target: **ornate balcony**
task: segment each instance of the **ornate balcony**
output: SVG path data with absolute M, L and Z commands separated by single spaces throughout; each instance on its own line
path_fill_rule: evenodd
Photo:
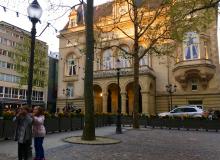
M 100 70 L 94 71 L 94 79 L 104 78 L 115 77 L 117 76 L 117 71 L 114 69 L 110 69 L 112 70 Z M 151 75 L 155 77 L 154 71 L 148 66 L 142 66 L 141 68 L 140 66 L 139 74 L 142 75 Z M 127 67 L 129 68 L 121 68 L 120 71 L 120 75 L 123 76 L 130 76 L 134 74 L 133 68 L 131 67 Z
M 183 88 L 186 88 L 187 86 L 188 80 L 195 78 L 199 79 L 204 89 L 205 88 L 206 88 L 210 79 L 213 77 L 216 71 L 215 70 L 216 66 L 213 64 L 211 60 L 205 59 L 199 59 L 195 60 L 192 60 L 182 61 L 178 63 L 175 64 L 174 67 L 173 71 L 175 79 L 181 84 Z

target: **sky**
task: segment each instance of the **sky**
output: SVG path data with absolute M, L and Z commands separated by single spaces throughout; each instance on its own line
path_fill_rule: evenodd
M 59 3 L 64 6 L 72 6 L 79 3 L 79 0 L 38 0 L 39 3 L 43 10 L 43 13 L 41 19 L 40 17 L 41 22 L 36 25 L 37 32 L 36 36 L 38 36 L 43 30 L 49 21 L 52 25 L 54 27 L 50 27 L 46 29 L 43 33 L 38 39 L 45 41 L 48 45 L 49 47 L 49 51 L 56 52 L 60 51 L 59 50 L 59 39 L 55 37 L 60 33 L 58 32 L 56 33 L 55 29 L 59 31 L 60 30 L 65 26 L 68 21 L 68 16 L 70 12 L 70 8 L 68 7 L 61 7 L 57 8 L 56 6 L 52 7 L 51 6 L 49 2 L 52 2 L 52 4 L 58 5 Z M 0 0 L 0 21 L 4 21 L 11 24 L 28 31 L 31 31 L 32 24 L 29 20 L 25 15 L 27 15 L 27 9 L 28 5 L 33 1 L 31 0 Z M 110 0 L 94 0 L 94 5 L 96 5 L 104 3 Z M 15 11 L 19 12 L 19 17 L 17 17 L 16 12 L 13 12 Z M 7 7 L 5 12 L 3 7 L 1 6 L 3 6 Z M 67 13 L 64 15 L 62 14 Z M 60 17 L 62 18 L 57 18 Z

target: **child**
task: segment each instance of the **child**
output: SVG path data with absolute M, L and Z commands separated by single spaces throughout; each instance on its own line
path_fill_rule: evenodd
M 13 120 L 13 121 L 17 122 L 17 125 L 15 135 L 15 140 L 18 141 L 18 160 L 28 160 L 29 150 L 31 145 L 32 139 L 32 119 L 28 113 L 29 113 L 29 109 L 28 106 L 23 106 L 19 108 L 17 113 Z
M 45 118 L 43 114 L 43 109 L 39 106 L 35 107 L 34 106 L 33 115 L 33 133 L 34 139 L 35 155 L 35 160 L 43 160 L 45 159 L 44 154 L 43 143 L 44 137 L 46 133 L 45 127 L 44 126 L 44 122 Z

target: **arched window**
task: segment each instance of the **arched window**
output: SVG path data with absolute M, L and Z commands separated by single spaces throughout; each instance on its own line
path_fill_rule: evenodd
M 114 68 L 113 67 L 113 59 L 112 50 L 110 49 L 108 49 L 104 51 L 103 54 L 103 69 L 106 70 Z
M 66 66 L 66 73 L 68 76 L 72 76 L 77 74 L 77 62 L 74 55 L 71 55 L 67 57 Z
M 123 49 L 122 51 L 121 49 L 119 49 L 118 53 L 118 57 L 121 63 L 121 66 L 122 68 L 131 67 L 132 61 L 132 57 L 130 55 L 126 54 L 127 53 L 123 51 L 124 49 L 125 51 L 129 52 L 129 50 L 128 46 L 124 45 L 120 47 Z
M 185 39 L 183 44 L 184 54 L 185 60 L 189 60 L 198 59 L 199 57 L 199 37 L 197 33 L 195 32 L 188 32 L 187 34 L 186 32 Z

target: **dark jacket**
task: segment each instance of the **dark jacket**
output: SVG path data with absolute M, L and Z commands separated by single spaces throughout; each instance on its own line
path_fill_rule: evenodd
M 20 143 L 26 143 L 27 141 L 31 142 L 32 140 L 32 117 L 31 119 L 30 115 L 27 115 L 23 117 L 22 116 L 20 117 L 14 117 L 13 121 L 17 122 L 16 123 L 15 138 L 16 142 L 17 141 Z

